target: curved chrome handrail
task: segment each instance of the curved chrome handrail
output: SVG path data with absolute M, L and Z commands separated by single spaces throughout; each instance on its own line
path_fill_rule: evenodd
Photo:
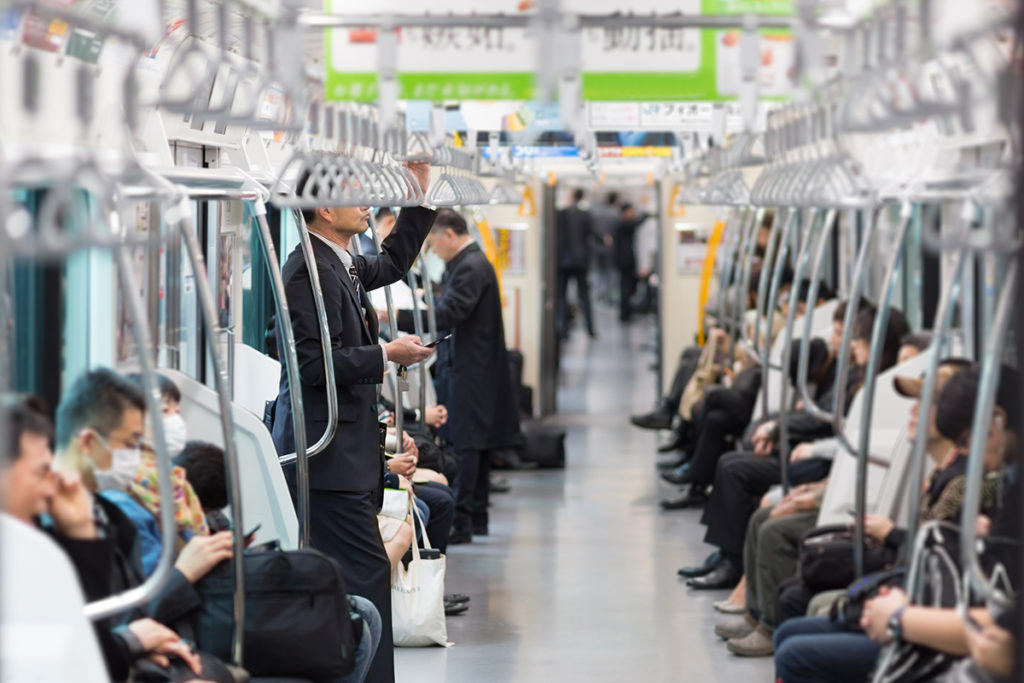
M 788 211 L 784 233 L 781 240 L 781 247 L 777 255 L 766 307 L 770 314 L 774 315 L 779 290 L 788 259 L 792 237 L 798 223 L 799 213 L 797 209 L 790 207 Z M 767 418 L 769 411 L 769 377 L 772 370 L 771 359 L 772 342 L 767 342 L 765 347 L 764 360 L 762 367 L 762 418 Z M 780 368 L 779 371 L 785 373 L 784 369 Z
M 864 575 L 864 565 L 865 516 L 867 505 L 867 480 L 871 430 L 875 390 L 887 329 L 892 302 L 902 261 L 904 247 L 914 211 L 908 202 L 903 202 L 900 209 L 896 238 L 893 243 L 881 296 L 873 323 L 871 343 L 863 390 L 863 404 L 859 435 L 856 476 L 854 559 L 857 579 Z

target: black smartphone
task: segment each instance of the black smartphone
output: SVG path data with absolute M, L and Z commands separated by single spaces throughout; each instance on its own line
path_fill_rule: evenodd
M 436 549 L 420 549 L 420 558 L 424 560 L 436 560 L 440 559 L 441 555 L 440 551 Z
M 453 333 L 450 332 L 444 336 L 434 340 L 429 343 L 423 345 L 428 348 L 435 348 L 436 346 L 452 337 Z
M 249 539 L 253 537 L 262 527 L 262 523 L 258 523 L 244 535 L 243 539 Z

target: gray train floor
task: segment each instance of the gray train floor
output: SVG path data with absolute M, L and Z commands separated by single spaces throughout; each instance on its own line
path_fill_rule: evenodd
M 567 428 L 568 467 L 563 471 L 507 472 L 513 492 L 493 497 L 490 535 L 448 550 L 448 590 L 473 596 L 469 612 L 447 619 L 451 648 L 400 649 L 395 653 L 398 683 L 654 681 L 772 681 L 771 658 L 752 660 L 733 657 L 712 631 L 719 617 L 711 603 L 726 596 L 721 592 L 692 592 L 676 577 L 677 568 L 702 561 L 708 551 L 697 511 L 661 512 L 657 498 L 672 491 L 658 481 L 655 471 L 657 434 L 631 427 L 628 414 L 649 409 L 655 398 L 651 325 L 644 320 L 621 329 L 610 310 L 597 306 L 601 335 L 595 342 L 576 329 L 563 352 L 557 422 Z

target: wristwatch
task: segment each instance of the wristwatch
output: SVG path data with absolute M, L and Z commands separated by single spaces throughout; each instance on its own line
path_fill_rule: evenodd
M 906 606 L 898 607 L 889 618 L 886 629 L 886 633 L 890 642 L 893 641 L 900 640 L 902 635 L 902 627 L 901 618 Z

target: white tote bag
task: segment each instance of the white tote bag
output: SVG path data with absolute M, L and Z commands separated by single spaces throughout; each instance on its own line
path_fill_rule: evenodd
M 422 647 L 436 644 L 448 647 L 444 605 L 444 595 L 446 560 L 443 554 L 437 559 L 422 559 L 415 539 L 412 544 L 412 559 L 407 568 L 400 562 L 391 574 L 391 589 L 393 636 L 395 646 L 408 647 Z M 417 508 L 413 504 L 414 517 L 421 530 L 425 549 L 432 549 Z

